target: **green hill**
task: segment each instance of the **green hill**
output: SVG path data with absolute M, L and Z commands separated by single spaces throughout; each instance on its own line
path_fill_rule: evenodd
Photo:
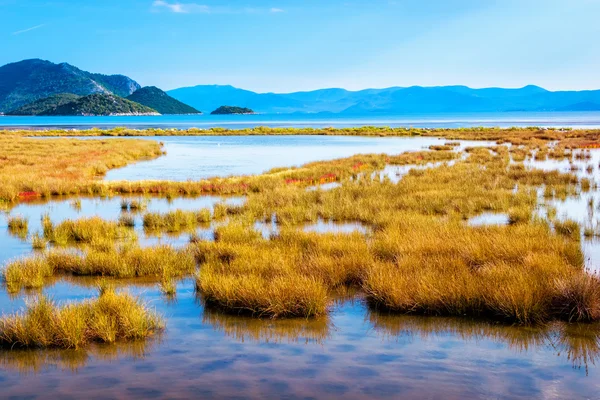
M 21 107 L 17 109 L 7 113 L 7 115 L 36 115 L 53 110 L 58 107 L 78 100 L 81 96 L 68 93 L 64 93 L 60 94 L 52 95 Z
M 201 112 L 171 97 L 166 93 L 158 88 L 153 86 L 149 86 L 139 89 L 129 96 L 128 95 L 127 99 L 149 107 L 157 111 L 161 114 L 201 114 Z
M 9 64 L 0 67 L 0 112 L 8 112 L 56 94 L 69 93 L 81 96 L 85 96 L 96 93 L 114 94 L 125 97 L 141 87 L 138 83 L 123 75 L 106 75 L 90 73 L 79 69 L 67 63 L 55 64 L 51 62 L 38 59 L 32 59 Z
M 242 114 L 254 114 L 254 111 L 248 108 L 232 106 L 222 106 L 211 112 L 211 115 L 221 115 Z
M 98 116 L 121 115 L 158 115 L 157 111 L 153 109 L 129 100 L 110 94 L 93 94 L 77 99 L 77 100 L 60 106 L 42 113 L 38 115 L 57 116 Z

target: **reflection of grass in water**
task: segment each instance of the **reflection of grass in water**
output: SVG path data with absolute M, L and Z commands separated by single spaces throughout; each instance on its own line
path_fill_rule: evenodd
M 526 351 L 548 343 L 550 337 L 546 326 L 512 326 L 465 318 L 446 317 L 402 316 L 394 314 L 381 313 L 376 311 L 371 311 L 368 315 L 368 320 L 374 327 L 375 331 L 389 339 L 400 337 L 417 337 L 425 339 L 451 334 L 465 340 L 475 340 L 490 339 L 508 344 L 511 349 L 522 351 Z
M 248 341 L 272 343 L 278 343 L 285 342 L 294 343 L 299 342 L 324 344 L 325 340 L 330 337 L 331 323 L 327 317 L 320 317 L 308 319 L 300 318 L 278 319 L 258 319 L 247 316 L 235 315 L 228 313 L 224 313 L 216 309 L 209 307 L 205 307 L 203 315 L 203 323 L 209 324 L 215 329 L 223 332 L 228 336 L 238 341 L 244 342 Z
M 368 321 L 373 325 L 376 332 L 390 340 L 402 337 L 427 339 L 439 337 L 443 338 L 450 334 L 466 341 L 490 340 L 505 344 L 512 350 L 521 352 L 534 351 L 538 348 L 552 347 L 558 356 L 566 356 L 574 367 L 585 367 L 587 372 L 589 365 L 595 365 L 600 358 L 600 327 L 596 324 L 573 324 L 561 322 L 554 322 L 548 325 L 530 326 L 517 326 L 500 324 L 463 318 L 402 316 L 380 313 L 373 311 L 368 314 Z
M 154 344 L 160 342 L 160 337 L 158 336 L 148 340 L 141 340 L 124 343 L 118 343 L 107 345 L 94 345 L 87 349 L 68 349 L 22 350 L 0 351 L 0 365 L 3 369 L 8 370 L 15 371 L 23 375 L 36 375 L 49 368 L 56 368 L 72 372 L 76 372 L 83 368 L 90 362 L 92 358 L 109 362 L 124 358 L 143 359 L 152 348 Z
M 595 365 L 600 358 L 600 327 L 596 325 L 590 326 L 583 324 L 562 324 L 556 347 L 559 354 L 562 352 L 566 353 L 567 358 L 572 361 L 574 367 L 584 367 L 587 375 L 589 365 Z

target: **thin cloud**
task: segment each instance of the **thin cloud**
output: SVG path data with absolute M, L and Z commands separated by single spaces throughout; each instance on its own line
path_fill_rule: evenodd
M 192 13 L 210 13 L 211 11 L 210 7 L 206 5 L 202 5 L 194 3 L 180 3 L 176 2 L 172 3 L 167 1 L 161 0 L 155 0 L 152 5 L 153 9 L 157 10 L 160 9 L 165 9 L 171 12 L 176 13 L 181 13 L 185 14 Z
M 183 14 L 203 13 L 206 14 L 254 14 L 277 13 L 285 12 L 285 10 L 278 8 L 249 8 L 213 7 L 196 3 L 181 3 L 176 1 L 162 0 L 155 0 L 152 4 L 152 11 L 156 12 L 167 11 L 172 13 Z
M 47 24 L 41 24 L 32 27 L 17 31 L 14 32 L 10 35 L 14 35 L 12 36 L 18 35 L 35 30 L 45 26 Z

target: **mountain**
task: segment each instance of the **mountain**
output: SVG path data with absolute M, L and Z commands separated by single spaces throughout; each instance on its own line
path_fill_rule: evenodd
M 151 108 L 157 111 L 161 114 L 201 114 L 201 112 L 177 100 L 170 96 L 165 92 L 153 86 L 148 86 L 137 90 L 125 98 Z
M 230 86 L 210 85 L 212 86 L 197 86 L 193 87 L 176 89 L 166 92 L 172 97 L 199 110 L 214 110 L 224 104 L 235 104 L 242 107 L 246 107 L 254 110 L 272 113 L 289 113 L 297 111 L 304 108 L 304 102 L 288 98 L 283 95 L 269 93 L 265 94 L 260 94 Z
M 58 107 L 77 100 L 82 96 L 66 93 L 59 94 L 52 95 L 21 107 L 15 110 L 8 112 L 7 115 L 36 115 L 53 110 Z
M 31 59 L 5 65 L 0 68 L 0 112 L 6 112 L 17 109 L 22 106 L 53 95 L 64 93 L 69 93 L 81 96 L 85 96 L 96 93 L 113 94 L 120 96 L 128 96 L 141 87 L 138 83 L 123 75 L 106 75 L 90 73 L 79 69 L 67 63 L 55 64 L 51 62 L 38 59 Z
M 231 115 L 250 114 L 254 114 L 254 111 L 248 108 L 232 106 L 221 106 L 215 110 L 211 112 L 211 115 Z
M 68 103 L 42 113 L 38 115 L 57 116 L 84 116 L 99 115 L 103 116 L 112 115 L 158 115 L 156 110 L 112 94 L 97 93 L 80 98 L 75 101 Z
M 406 114 L 424 113 L 497 112 L 524 111 L 533 112 L 556 111 L 597 111 L 600 104 L 600 90 L 584 91 L 550 91 L 537 86 L 531 85 L 516 89 L 494 88 L 473 89 L 465 86 L 413 87 L 393 87 L 381 89 L 368 89 L 357 91 L 349 91 L 337 88 L 300 92 L 276 94 L 272 93 L 257 93 L 229 86 L 204 85 L 177 89 L 167 92 L 173 97 L 199 109 L 214 109 L 223 104 L 234 104 L 252 109 L 260 113 L 337 113 L 354 114 L 377 113 Z

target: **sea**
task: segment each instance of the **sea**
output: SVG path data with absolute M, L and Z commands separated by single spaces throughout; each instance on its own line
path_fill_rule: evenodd
M 265 114 L 218 116 L 206 115 L 121 116 L 79 117 L 0 116 L 0 128 L 7 129 L 79 129 L 124 127 L 141 129 L 152 128 L 173 129 L 206 128 L 218 127 L 233 129 L 253 128 L 258 126 L 279 127 L 311 127 L 315 128 L 334 127 L 338 128 L 364 126 L 376 126 L 432 128 L 487 127 L 522 127 L 526 126 L 549 127 L 565 127 L 583 129 L 600 128 L 600 112 L 516 112 L 470 113 L 408 114 L 365 114 L 359 115 L 337 114 Z

